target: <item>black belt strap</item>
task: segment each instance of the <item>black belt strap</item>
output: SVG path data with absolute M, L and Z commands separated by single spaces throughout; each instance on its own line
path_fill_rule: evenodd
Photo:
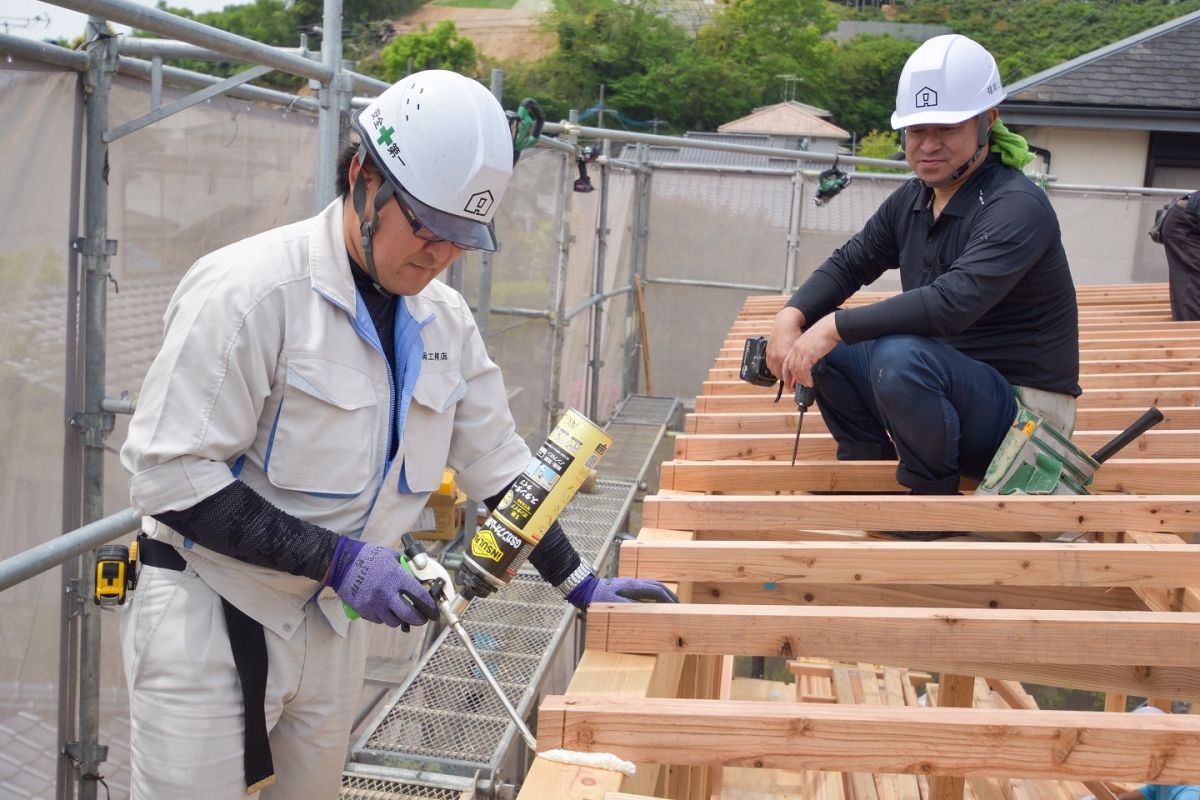
M 268 659 L 264 627 L 221 597 L 230 644 L 242 691 L 244 710 L 244 737 L 243 760 L 247 794 L 253 794 L 274 783 L 275 778 L 265 714 L 265 699 Z M 186 568 L 186 562 L 176 549 L 167 543 L 147 537 L 143 534 L 139 536 L 138 557 L 142 564 L 180 572 Z

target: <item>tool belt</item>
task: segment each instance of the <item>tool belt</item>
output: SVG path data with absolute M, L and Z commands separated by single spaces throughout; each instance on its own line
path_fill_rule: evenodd
M 1077 495 L 1086 494 L 1099 464 L 1070 440 L 1070 434 L 1074 426 L 1076 402 L 1073 396 L 1015 386 L 1017 401 L 1017 412 L 1012 424 L 993 457 L 977 490 L 976 494 L 1072 494 Z
M 254 794 L 274 782 L 275 778 L 265 715 L 265 696 L 268 662 L 265 633 L 262 625 L 221 597 L 234 662 L 239 678 L 243 697 L 245 722 L 243 760 L 247 794 Z M 188 563 L 174 547 L 164 542 L 140 534 L 138 540 L 139 557 L 142 565 L 182 572 Z

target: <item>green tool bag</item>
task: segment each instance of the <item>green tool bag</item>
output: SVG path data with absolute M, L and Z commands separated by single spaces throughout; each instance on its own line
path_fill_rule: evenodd
M 1087 453 L 1079 449 L 1069 438 L 1038 415 L 1018 403 L 1018 411 L 1012 425 L 993 458 L 975 494 L 1008 495 L 1018 494 L 1037 495 L 1085 495 L 1100 464 Z

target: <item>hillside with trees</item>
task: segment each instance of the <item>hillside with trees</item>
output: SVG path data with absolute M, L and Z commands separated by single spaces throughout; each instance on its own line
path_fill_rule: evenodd
M 727 0 L 701 16 L 689 13 L 686 0 L 556 0 L 539 25 L 558 47 L 534 61 L 498 61 L 487 58 L 449 20 L 417 33 L 390 38 L 391 21 L 421 4 L 419 0 L 345 0 L 347 54 L 360 70 L 393 81 L 412 68 L 449 68 L 486 80 L 492 66 L 506 69 L 505 104 L 510 108 L 526 95 L 539 99 L 551 119 L 565 118 L 569 109 L 594 109 L 604 86 L 607 124 L 672 131 L 711 130 L 758 107 L 790 97 L 831 110 L 834 122 L 861 138 L 873 131 L 887 131 L 897 75 L 917 42 L 886 36 L 861 36 L 839 43 L 828 36 L 843 19 L 938 24 L 975 38 L 996 55 L 1006 84 L 1200 8 L 1200 0 L 906 0 L 889 4 L 871 0 Z M 311 49 L 319 47 L 320 0 L 259 0 L 197 15 L 159 4 L 174 12 L 272 44 L 295 45 L 300 32 L 308 32 Z M 228 74 L 234 67 L 190 62 L 189 68 Z M 298 87 L 304 82 L 276 75 L 275 85 Z

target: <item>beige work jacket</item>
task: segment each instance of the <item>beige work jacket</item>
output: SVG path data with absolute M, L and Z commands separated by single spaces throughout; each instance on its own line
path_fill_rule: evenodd
M 201 258 L 185 275 L 164 313 L 164 343 L 147 374 L 120 458 L 130 474 L 131 501 L 150 535 L 176 545 L 201 578 L 226 599 L 276 633 L 288 639 L 301 621 L 304 603 L 316 599 L 334 628 L 343 634 L 348 620 L 336 595 L 310 579 L 240 562 L 195 545 L 148 515 L 189 508 L 239 478 L 285 512 L 337 532 L 393 547 L 418 519 L 430 491 L 438 488 L 445 465 L 456 469 L 458 485 L 474 499 L 493 495 L 521 472 L 531 455 L 515 429 L 499 368 L 489 358 L 465 299 L 437 280 L 416 296 L 402 298 L 419 326 L 424 356 L 393 461 L 387 464 L 389 426 L 394 424 L 391 380 L 386 359 L 364 333 L 374 328 L 358 298 L 343 238 L 341 199 L 314 217 L 243 240 Z

